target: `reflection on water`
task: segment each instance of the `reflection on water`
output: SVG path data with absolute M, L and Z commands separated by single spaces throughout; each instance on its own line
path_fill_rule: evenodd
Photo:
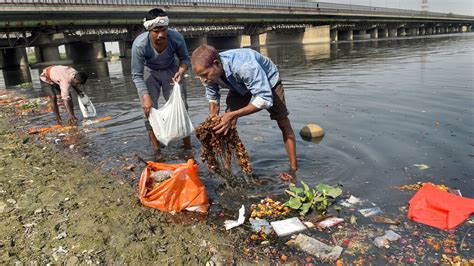
M 300 170 L 297 177 L 313 185 L 321 182 L 344 185 L 344 189 L 365 197 L 387 209 L 401 199 L 396 192 L 386 193 L 394 186 L 422 181 L 442 183 L 461 188 L 463 196 L 474 197 L 473 164 L 474 151 L 473 78 L 474 34 L 463 34 L 431 38 L 354 42 L 330 44 L 270 46 L 257 48 L 261 53 L 270 57 L 280 68 L 291 120 L 296 133 L 308 123 L 320 124 L 327 132 L 320 143 L 304 141 L 297 135 L 297 152 Z M 130 61 L 102 63 L 76 66 L 92 74 L 84 89 L 96 106 L 99 116 L 112 116 L 113 120 L 100 124 L 107 130 L 89 135 L 90 156 L 99 160 L 106 159 L 108 167 L 116 167 L 135 154 L 151 159 L 152 155 L 143 123 L 141 106 L 130 76 Z M 267 112 L 263 111 L 239 120 L 239 133 L 250 154 L 256 176 L 263 181 L 261 185 L 248 188 L 249 193 L 265 194 L 280 193 L 287 185 L 278 181 L 278 174 L 288 168 L 287 156 L 276 123 L 270 120 Z M 196 125 L 205 119 L 208 111 L 203 88 L 192 74 L 188 72 L 188 99 L 192 121 Z M 164 149 L 164 155 L 172 160 L 189 155 L 176 144 Z M 214 179 L 202 165 L 199 173 L 208 187 L 213 198 Z M 52 114 L 34 118 L 33 123 L 41 124 L 52 123 Z M 41 94 L 37 70 L 32 70 L 35 93 Z M 192 137 L 194 158 L 199 158 L 199 146 L 197 139 Z M 429 165 L 430 169 L 421 171 L 412 165 L 422 163 Z

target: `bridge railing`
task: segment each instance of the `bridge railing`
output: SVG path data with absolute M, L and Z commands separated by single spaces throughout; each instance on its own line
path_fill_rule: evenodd
M 170 0 L 0 0 L 0 4 L 12 4 L 16 5 L 21 4 L 48 5 L 118 5 L 137 6 L 141 5 L 152 6 L 205 6 L 228 7 L 242 7 L 265 8 L 303 9 L 310 9 L 319 12 L 347 12 L 358 13 L 362 12 L 382 14 L 382 13 L 396 15 L 431 17 L 465 18 L 469 16 L 458 15 L 447 13 L 420 11 L 413 10 L 371 6 L 344 4 L 329 3 L 304 0 L 193 0 L 189 1 L 177 0 L 172 1 Z

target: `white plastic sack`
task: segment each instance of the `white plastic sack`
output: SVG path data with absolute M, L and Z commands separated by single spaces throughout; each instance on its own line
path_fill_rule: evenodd
M 171 141 L 178 140 L 190 135 L 194 130 L 191 120 L 188 114 L 183 100 L 181 94 L 181 89 L 179 84 L 175 83 L 170 97 L 163 107 L 159 108 L 160 109 L 151 108 L 149 117 L 149 121 L 157 140 L 166 145 Z
M 80 95 L 78 95 L 78 101 L 80 109 L 84 118 L 87 118 L 96 116 L 96 110 L 94 106 L 87 95 L 83 94 L 82 96 Z

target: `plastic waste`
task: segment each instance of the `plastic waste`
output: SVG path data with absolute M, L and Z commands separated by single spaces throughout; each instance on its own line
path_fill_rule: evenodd
M 93 117 L 97 115 L 96 110 L 94 106 L 87 95 L 85 94 L 81 94 L 83 95 L 78 95 L 78 101 L 80 109 L 84 118 L 86 118 Z
M 325 228 L 331 227 L 341 223 L 345 221 L 344 220 L 343 218 L 335 217 L 330 217 L 323 220 L 318 223 L 317 222 L 318 227 Z
M 401 236 L 391 230 L 388 230 L 387 232 L 386 230 L 384 235 L 380 237 L 376 237 L 373 242 L 374 244 L 375 245 L 380 248 L 383 247 L 387 247 L 390 243 L 391 242 L 395 241 L 401 238 Z
M 226 230 L 228 230 L 232 228 L 236 227 L 244 223 L 245 219 L 245 207 L 243 204 L 239 210 L 239 216 L 237 220 L 225 220 L 224 223 Z
M 277 235 L 281 237 L 282 236 L 290 235 L 290 234 L 302 231 L 306 229 L 305 225 L 296 217 L 295 217 L 287 219 L 271 222 L 271 225 Z
M 202 212 L 207 213 L 209 207 L 208 196 L 204 186 L 197 175 L 198 169 L 198 165 L 194 163 L 194 160 L 190 159 L 187 163 L 177 164 L 170 164 L 151 162 L 147 162 L 147 166 L 142 172 L 139 185 L 139 197 L 142 204 L 146 206 L 158 209 L 162 211 L 171 212 L 173 211 L 178 212 L 184 210 Z M 172 170 L 173 173 L 171 178 L 162 182 L 157 186 L 153 186 L 156 182 L 150 177 L 151 173 L 160 170 Z
M 324 243 L 320 241 L 310 237 L 303 234 L 299 234 L 296 238 L 294 243 L 296 247 L 314 256 L 323 260 L 335 260 L 339 258 L 343 250 L 343 248 L 339 246 L 331 246 Z
M 158 170 L 160 171 L 152 172 L 150 176 L 150 177 L 154 179 L 156 183 L 157 182 L 161 182 L 167 179 L 171 178 L 172 175 L 174 171 L 170 170 Z
M 359 211 L 364 217 L 368 217 L 378 214 L 382 213 L 382 210 L 378 207 L 373 207 L 375 208 L 360 209 Z
M 408 218 L 414 221 L 432 226 L 441 229 L 449 230 L 454 228 L 465 221 L 474 211 L 474 199 L 457 196 L 445 191 L 438 189 L 434 185 L 427 183 L 410 199 L 409 203 Z
M 182 100 L 180 85 L 175 83 L 172 94 L 164 106 L 158 109 L 152 108 L 148 119 L 155 135 L 158 141 L 166 145 L 171 141 L 178 140 L 190 135 L 194 130 L 191 120 L 187 112 L 183 98 Z
M 256 218 L 250 218 L 249 221 L 251 225 L 252 231 L 257 232 L 263 231 L 264 233 L 268 235 L 269 234 L 272 232 L 272 227 L 268 221 L 264 219 Z
M 354 205 L 358 204 L 362 201 L 358 198 L 356 196 L 355 198 L 352 194 L 348 199 L 341 201 L 339 204 L 345 207 L 350 207 Z

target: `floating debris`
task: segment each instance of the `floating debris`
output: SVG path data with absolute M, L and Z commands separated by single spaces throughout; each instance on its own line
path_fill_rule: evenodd
M 373 207 L 375 208 L 360 209 L 359 212 L 365 217 L 369 217 L 383 212 L 382 211 L 379 207 Z
M 271 226 L 272 226 L 276 234 L 281 237 L 281 236 L 285 236 L 298 232 L 302 231 L 306 229 L 305 225 L 296 217 L 295 217 L 287 219 L 271 222 Z
M 419 170 L 425 170 L 430 168 L 428 165 L 424 164 L 414 164 L 413 166 L 417 167 Z

